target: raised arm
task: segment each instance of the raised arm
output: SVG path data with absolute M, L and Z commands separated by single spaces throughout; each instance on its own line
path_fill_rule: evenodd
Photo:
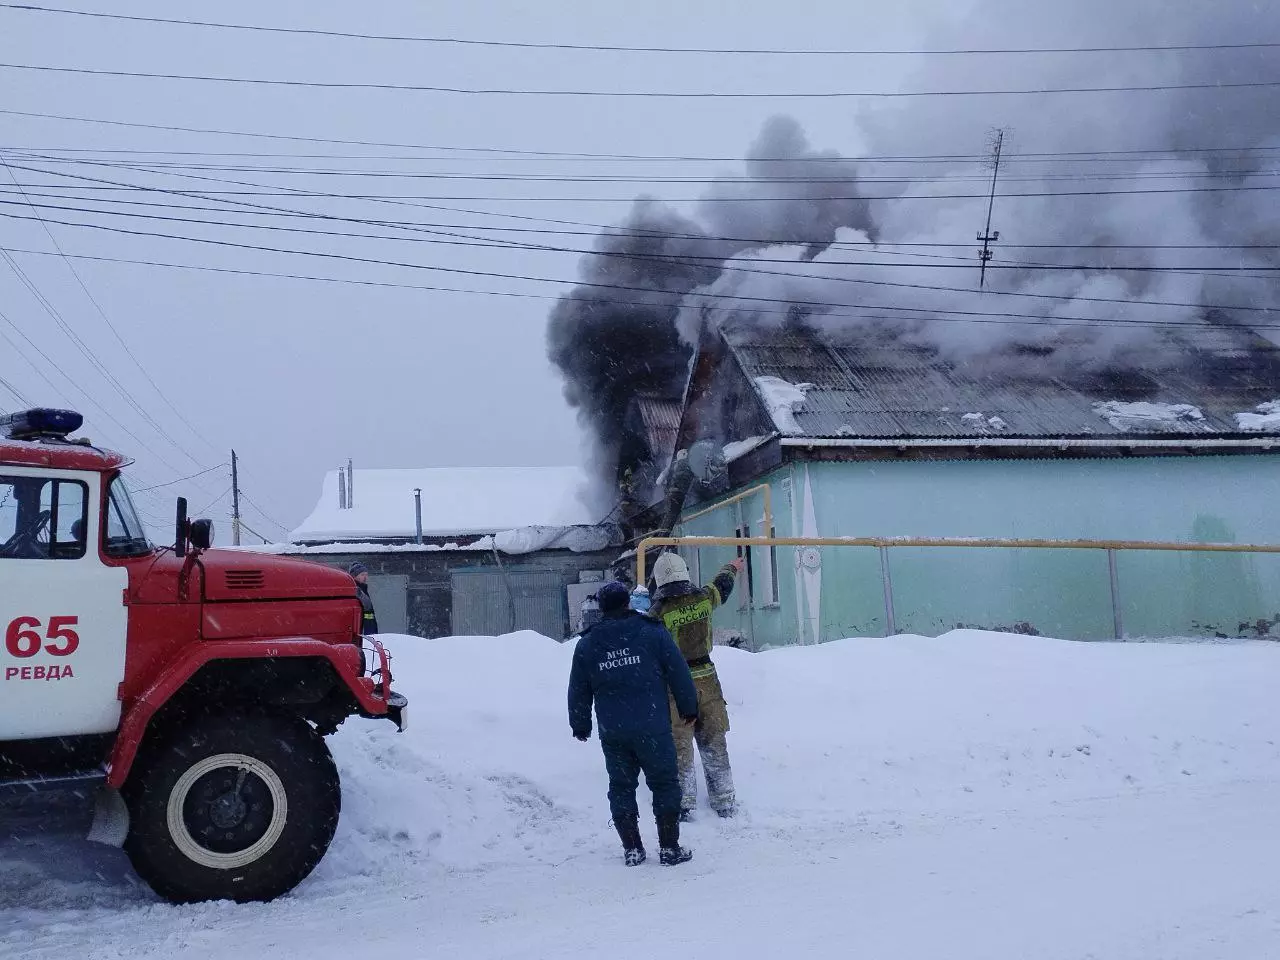
M 725 565 L 713 580 L 704 590 L 710 599 L 713 608 L 722 604 L 726 601 L 732 592 L 736 579 L 737 574 L 743 569 L 745 562 L 742 558 L 737 558 L 730 563 Z

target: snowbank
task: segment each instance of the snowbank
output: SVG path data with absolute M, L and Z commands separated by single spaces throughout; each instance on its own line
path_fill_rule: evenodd
M 940 810 L 1007 804 L 1037 796 L 1058 800 L 1248 777 L 1280 758 L 1280 715 L 1273 703 L 1280 685 L 1280 648 L 1273 644 L 1092 644 L 959 630 L 936 639 L 909 636 L 854 640 L 754 654 L 718 647 L 716 655 L 733 719 L 732 752 L 743 806 L 756 825 L 840 820 L 867 809 Z M 326 861 L 326 874 L 358 860 L 374 871 L 384 859 L 439 860 L 461 869 L 518 857 L 555 857 L 568 846 L 609 849 L 603 775 L 597 746 L 586 749 L 569 737 L 563 700 L 572 648 L 527 632 L 496 638 L 385 638 L 395 653 L 394 672 L 413 705 L 413 724 L 406 736 L 376 725 L 348 724 L 334 741 L 349 791 L 336 856 Z M 482 687 L 458 680 L 483 676 Z
M 330 742 L 345 782 L 342 821 L 330 853 L 298 891 L 270 905 L 167 907 L 137 883 L 121 853 L 42 833 L 0 835 L 0 958 L 29 960 L 259 957 L 346 960 L 367 956 L 532 960 L 602 957 L 636 960 L 666 953 L 752 960 L 785 956 L 828 958 L 1107 960 L 1261 960 L 1275 956 L 1280 915 L 1272 890 L 1280 846 L 1273 815 L 1280 802 L 1280 644 L 1258 642 L 1223 644 L 1079 644 L 1041 638 L 960 631 L 938 638 L 861 639 L 754 654 L 721 648 L 716 655 L 732 714 L 731 748 L 742 812 L 733 822 L 702 814 L 683 834 L 697 856 L 680 870 L 622 867 L 609 821 L 600 746 L 570 738 L 563 701 L 572 648 L 531 633 L 436 640 L 389 636 L 399 687 L 411 697 L 410 729 L 399 735 L 388 724 L 349 720 Z

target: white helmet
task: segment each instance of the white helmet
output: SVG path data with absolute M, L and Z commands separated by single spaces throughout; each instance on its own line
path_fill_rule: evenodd
M 678 554 L 670 552 L 665 552 L 659 556 L 654 565 L 653 572 L 657 586 L 661 587 L 673 582 L 689 581 L 690 577 L 688 566 Z

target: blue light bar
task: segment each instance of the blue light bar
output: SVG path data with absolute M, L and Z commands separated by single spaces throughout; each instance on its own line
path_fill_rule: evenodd
M 79 429 L 83 422 L 83 416 L 75 411 L 44 408 L 38 408 L 0 416 L 0 434 L 14 440 L 25 440 L 37 438 L 56 438 L 65 439 L 67 435 Z

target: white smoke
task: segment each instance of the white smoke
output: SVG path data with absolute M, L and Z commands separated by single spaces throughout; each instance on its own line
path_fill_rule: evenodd
M 1049 354 L 1061 364 L 1155 365 L 1167 340 L 1195 336 L 1185 324 L 1275 322 L 1255 310 L 1211 311 L 1201 304 L 1275 309 L 1280 288 L 1268 274 L 1239 273 L 1239 269 L 1280 267 L 1277 250 L 1242 250 L 1244 245 L 1280 245 L 1280 205 L 1272 188 L 1280 185 L 1280 97 L 1273 87 L 916 98 L 879 107 L 860 118 L 867 156 L 858 166 L 862 196 L 891 197 L 869 202 L 871 221 L 861 230 L 839 230 L 838 243 L 809 260 L 807 247 L 776 246 L 739 253 L 728 270 L 699 292 L 746 299 L 707 312 L 707 297 L 690 297 L 682 314 L 682 333 L 709 316 L 734 322 L 783 322 L 779 305 L 759 301 L 795 301 L 809 322 L 852 334 L 872 331 L 936 348 L 956 361 L 1028 352 Z M 931 48 L 1242 43 L 1280 37 L 1280 6 L 1230 0 L 1213 4 L 1093 0 L 1054 5 L 994 0 L 982 4 L 972 19 L 928 40 Z M 1241 50 L 924 57 L 909 90 L 1082 88 L 1280 81 L 1280 56 L 1266 48 Z M 1001 234 L 984 290 L 979 290 L 975 236 L 985 225 L 989 168 L 976 160 L 892 163 L 879 158 L 983 154 L 989 130 L 1006 130 L 1006 146 L 992 224 Z M 741 235 L 780 235 L 775 209 L 749 204 L 709 204 L 704 210 L 714 232 L 726 221 Z M 733 216 L 711 216 L 730 205 Z

